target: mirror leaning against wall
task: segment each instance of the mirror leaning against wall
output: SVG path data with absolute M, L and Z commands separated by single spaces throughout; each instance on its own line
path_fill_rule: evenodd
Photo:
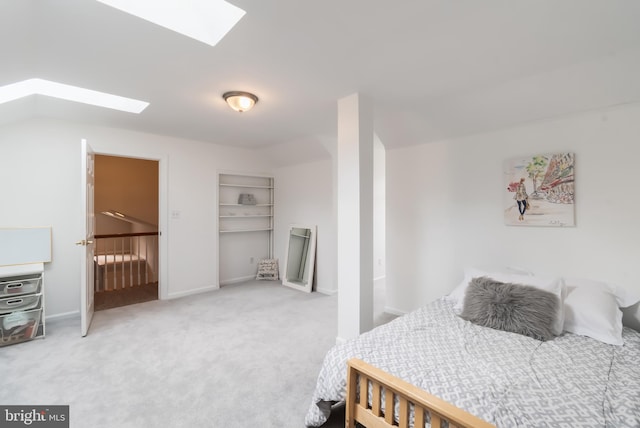
M 287 252 L 285 259 L 284 272 L 282 283 L 290 287 L 307 292 L 312 292 L 315 260 L 316 242 L 316 225 L 302 225 L 294 224 L 289 226 Z

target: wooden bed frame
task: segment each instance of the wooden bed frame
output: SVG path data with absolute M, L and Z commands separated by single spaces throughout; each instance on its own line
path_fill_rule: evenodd
M 367 428 L 408 428 L 412 408 L 415 416 L 414 427 L 425 427 L 425 414 L 431 414 L 431 428 L 442 428 L 442 421 L 448 421 L 449 427 L 468 428 L 489 428 L 494 426 L 475 416 L 470 414 L 435 396 L 362 361 L 356 358 L 348 360 L 346 415 L 346 428 L 356 428 L 356 422 L 363 425 Z M 395 415 L 395 406 L 391 406 L 392 411 L 384 411 L 382 403 L 383 394 L 386 403 L 394 403 L 397 399 L 399 403 L 399 413 Z M 358 386 L 360 391 L 372 391 L 372 400 L 369 404 L 367 392 L 358 394 Z

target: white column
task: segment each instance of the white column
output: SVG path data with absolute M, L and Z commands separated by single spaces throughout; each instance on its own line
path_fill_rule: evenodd
M 373 328 L 373 141 L 373 112 L 371 101 L 357 93 L 338 100 L 337 192 L 337 238 L 338 320 L 338 341 L 355 337 Z

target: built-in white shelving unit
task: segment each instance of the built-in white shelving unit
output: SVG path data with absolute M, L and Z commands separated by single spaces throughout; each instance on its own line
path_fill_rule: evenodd
M 272 257 L 273 246 L 274 178 L 270 176 L 228 172 L 219 172 L 218 177 L 218 203 L 219 259 L 220 283 L 231 282 L 247 279 L 254 273 L 259 259 Z

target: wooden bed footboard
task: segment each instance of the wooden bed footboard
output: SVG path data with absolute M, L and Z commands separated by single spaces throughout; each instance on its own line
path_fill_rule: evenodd
M 414 415 L 414 427 L 421 428 L 425 426 L 426 413 L 430 415 L 432 428 L 442 428 L 442 421 L 448 421 L 449 427 L 470 428 L 489 428 L 494 426 L 475 416 L 468 413 L 445 401 L 358 359 L 350 359 L 348 363 L 346 415 L 346 428 L 356 428 L 356 422 L 363 425 L 367 428 L 409 428 L 409 421 L 412 410 Z M 392 403 L 399 402 L 399 411 L 396 415 L 395 405 L 387 406 L 392 411 L 386 411 L 383 407 L 383 394 L 385 403 Z M 372 400 L 368 401 L 368 392 L 371 388 Z

